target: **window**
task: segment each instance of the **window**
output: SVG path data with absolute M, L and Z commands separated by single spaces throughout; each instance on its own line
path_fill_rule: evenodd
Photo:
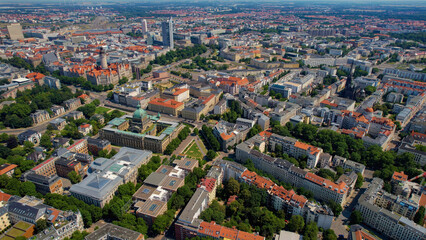
M 176 182 L 176 180 L 172 180 L 169 184 L 169 186 L 174 186 L 174 185 Z
M 149 189 L 145 188 L 145 190 L 144 188 L 142 192 L 145 194 L 147 194 L 151 191 Z
M 149 208 L 149 211 L 154 211 L 156 209 L 157 205 L 158 204 L 154 204 L 150 206 L 152 207 Z

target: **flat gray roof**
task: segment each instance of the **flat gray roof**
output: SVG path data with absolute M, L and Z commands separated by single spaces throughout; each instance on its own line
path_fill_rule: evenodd
M 139 238 L 142 234 L 126 228 L 118 226 L 113 224 L 108 223 L 103 226 L 97 230 L 90 234 L 85 237 L 85 240 L 93 240 L 108 239 L 112 237 L 116 239 L 123 239 L 135 240 Z

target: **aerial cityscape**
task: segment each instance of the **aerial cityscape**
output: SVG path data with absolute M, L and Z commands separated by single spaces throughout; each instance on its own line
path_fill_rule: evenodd
M 188 0 L 57 0 L 0 0 L 0 240 L 359 240 L 426 240 L 426 1 L 370 1 L 316 0 L 312 1 Z

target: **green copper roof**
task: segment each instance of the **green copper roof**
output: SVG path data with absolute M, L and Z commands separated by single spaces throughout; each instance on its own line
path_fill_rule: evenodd
M 122 118 L 115 118 L 113 119 L 107 123 L 114 126 L 118 126 L 120 125 L 127 120 L 124 119 Z
M 147 115 L 146 111 L 140 108 L 142 107 L 139 105 L 136 107 L 138 108 L 133 114 L 133 118 L 135 118 L 139 119 Z

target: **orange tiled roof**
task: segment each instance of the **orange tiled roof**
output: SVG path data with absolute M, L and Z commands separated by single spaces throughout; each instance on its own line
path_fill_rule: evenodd
M 402 181 L 407 181 L 408 179 L 408 175 L 404 174 L 404 172 L 403 171 L 399 172 L 397 172 L 395 171 L 392 177 L 392 179 Z
M 46 76 L 42 74 L 37 72 L 33 72 L 28 74 L 27 73 L 26 78 L 27 78 L 33 81 L 36 81 L 41 79 L 45 77 Z
M 258 175 L 254 172 L 252 172 L 248 170 L 247 170 L 243 172 L 242 177 L 248 184 L 252 184 L 259 188 L 265 189 L 271 193 L 269 194 L 272 194 L 279 197 L 289 203 L 293 205 L 296 205 L 300 207 L 303 207 L 307 202 L 308 201 L 304 196 L 298 195 L 292 190 L 286 190 L 284 187 L 276 185 L 274 182 L 268 179 Z
M 226 141 L 227 140 L 235 136 L 235 135 L 232 131 L 230 134 L 222 133 L 220 135 L 222 139 Z
M 19 166 L 15 164 L 7 164 L 9 165 L 4 168 L 0 170 L 0 175 L 2 175 L 12 170 L 17 167 Z
M 175 95 L 179 95 L 187 91 L 188 91 L 190 90 L 186 88 L 182 88 L 180 89 L 176 89 L 176 91 L 172 94 Z
M 317 184 L 322 186 L 323 187 L 339 193 L 341 194 L 346 193 L 347 189 L 347 186 L 345 182 L 341 182 L 338 184 L 335 183 L 327 179 L 321 177 L 315 174 L 309 172 L 305 175 L 305 179 L 306 179 Z
M 264 237 L 251 233 L 240 231 L 235 228 L 230 228 L 219 225 L 212 221 L 212 222 L 209 223 L 204 221 L 200 224 L 198 231 L 199 233 L 203 235 L 208 236 L 219 239 L 220 238 L 228 239 L 233 240 L 264 240 Z
M 156 105 L 160 105 L 166 107 L 175 109 L 183 105 L 183 103 L 181 102 L 176 101 L 172 99 L 171 99 L 156 98 L 152 100 L 148 103 L 151 104 Z
M 320 152 L 319 148 L 313 146 L 299 141 L 297 141 L 294 146 L 297 148 L 305 150 L 311 152 L 309 153 L 313 155 L 316 154 Z
M 81 94 L 83 95 L 78 96 L 78 98 L 85 99 L 89 98 L 90 97 L 86 94 Z
M 11 195 L 4 193 L 0 192 L 0 202 L 6 202 L 10 199 L 12 195 Z

